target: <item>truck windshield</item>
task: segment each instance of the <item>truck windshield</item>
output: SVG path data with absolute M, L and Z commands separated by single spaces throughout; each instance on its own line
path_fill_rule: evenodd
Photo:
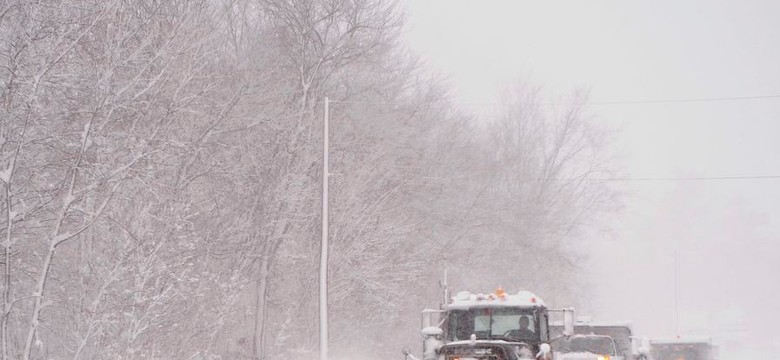
M 584 353 L 586 352 L 601 355 L 605 355 L 616 356 L 616 352 L 613 340 L 609 337 L 605 336 L 574 336 L 568 339 L 562 338 L 558 344 L 556 344 L 556 351 L 562 353 Z
M 533 309 L 513 308 L 474 308 L 467 310 L 452 310 L 449 315 L 448 336 L 448 341 L 468 340 L 473 333 L 479 339 L 489 339 L 508 338 L 518 340 L 539 340 L 540 337 L 537 318 Z

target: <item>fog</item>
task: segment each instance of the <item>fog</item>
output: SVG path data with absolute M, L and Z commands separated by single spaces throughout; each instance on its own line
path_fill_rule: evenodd
M 778 161 L 780 125 L 780 27 L 777 23 L 780 4 L 770 1 L 662 1 L 658 2 L 578 1 L 407 1 L 410 24 L 407 37 L 428 64 L 446 73 L 464 104 L 495 102 L 495 89 L 518 77 L 543 85 L 546 90 L 561 91 L 584 87 L 590 90 L 591 109 L 595 120 L 616 130 L 610 146 L 620 173 L 613 185 L 623 193 L 623 208 L 603 218 L 604 227 L 591 229 L 585 249 L 590 260 L 581 270 L 587 274 L 587 298 L 578 312 L 603 320 L 631 320 L 638 335 L 656 337 L 695 335 L 710 336 L 721 346 L 721 359 L 780 353 L 774 328 L 780 320 L 780 310 L 774 303 L 780 292 L 780 203 L 780 165 Z
M 594 320 L 632 322 L 635 334 L 643 337 L 708 336 L 720 347 L 721 358 L 768 357 L 780 352 L 775 328 L 780 319 L 778 307 L 780 163 L 777 159 L 780 129 L 780 4 L 772 3 L 546 1 L 364 0 L 72 0 L 38 1 L 10 0 L 0 4 L 0 359 L 236 359 L 253 360 L 400 359 L 403 346 L 420 356 L 421 335 L 426 336 L 425 360 L 496 355 L 550 360 L 557 351 L 547 317 L 571 319 L 568 305 Z M 434 311 L 421 334 L 421 310 L 427 308 L 450 310 L 445 317 Z

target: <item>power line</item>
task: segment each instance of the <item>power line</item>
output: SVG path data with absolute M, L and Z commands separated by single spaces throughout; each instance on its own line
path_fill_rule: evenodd
M 704 102 L 736 101 L 750 100 L 773 99 L 780 98 L 780 95 L 761 95 L 757 96 L 746 96 L 724 97 L 696 98 L 663 99 L 657 100 L 634 100 L 612 101 L 602 101 L 586 102 L 589 104 L 600 105 L 623 104 L 647 104 L 670 103 L 681 103 Z
M 750 180 L 773 179 L 780 179 L 780 175 L 757 175 L 753 176 L 718 176 L 696 177 L 651 177 L 629 178 L 586 178 L 582 180 L 595 181 L 695 181 L 718 180 Z M 565 181 L 576 180 L 578 179 L 556 179 L 560 181 Z
M 591 105 L 620 105 L 643 104 L 685 103 L 710 102 L 743 101 L 773 99 L 780 99 L 780 94 L 771 94 L 769 95 L 741 96 L 725 97 L 678 98 L 651 100 L 628 100 L 586 101 L 585 103 Z M 513 103 L 489 102 L 460 102 L 443 99 L 430 102 L 430 104 L 434 104 L 441 103 L 451 105 L 482 106 L 489 106 L 510 105 Z M 372 101 L 350 100 L 330 100 L 331 103 L 353 104 L 376 105 L 393 105 L 400 104 L 405 105 L 408 103 L 395 101 Z M 528 102 L 528 104 L 547 105 L 569 105 L 569 102 L 550 102 L 540 101 L 538 102 Z

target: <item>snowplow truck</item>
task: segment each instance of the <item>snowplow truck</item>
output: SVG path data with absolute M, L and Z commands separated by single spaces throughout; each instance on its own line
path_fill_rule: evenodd
M 614 340 L 616 347 L 616 356 L 629 360 L 638 358 L 637 354 L 638 350 L 634 352 L 632 328 L 630 322 L 608 322 L 576 321 L 574 325 L 574 335 L 601 335 L 610 337 Z M 564 326 L 560 323 L 552 323 L 550 327 L 551 331 L 551 336 L 555 337 L 563 334 Z
M 577 334 L 560 340 L 556 345 L 554 355 L 554 360 L 627 360 L 619 354 L 615 340 L 609 336 L 603 335 L 588 334 L 588 335 Z
M 518 360 L 523 359 L 552 360 L 552 354 L 548 309 L 544 301 L 533 293 L 524 290 L 510 295 L 500 288 L 493 293 L 487 294 L 477 294 L 465 291 L 457 293 L 439 310 L 423 310 L 423 360 Z M 551 310 L 564 312 L 565 323 L 570 324 L 569 329 L 573 332 L 573 309 Z M 411 360 L 418 360 L 405 349 L 404 354 Z
M 717 354 L 716 349 L 713 345 L 711 339 L 707 338 L 677 337 L 668 339 L 650 339 L 650 356 L 652 360 L 717 360 Z

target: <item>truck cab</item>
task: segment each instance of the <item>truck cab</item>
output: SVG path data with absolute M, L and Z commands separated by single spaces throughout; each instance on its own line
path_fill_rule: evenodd
M 423 312 L 424 360 L 494 360 L 551 359 L 551 354 L 548 309 L 543 300 L 531 292 L 525 291 L 510 294 L 499 288 L 494 293 L 486 294 L 462 291 L 452 297 L 442 310 L 427 310 Z M 438 321 L 425 320 L 425 314 L 431 315 L 439 314 Z M 573 310 L 567 309 L 561 311 L 572 312 L 567 318 L 573 318 Z
M 632 327 L 630 322 L 624 321 L 592 321 L 588 318 L 577 320 L 574 325 L 574 335 L 599 335 L 608 336 L 614 340 L 616 347 L 616 356 L 628 360 L 636 359 L 639 351 L 634 349 L 635 338 L 632 332 Z M 562 322 L 556 323 L 551 323 L 550 328 L 551 336 L 555 337 L 561 335 L 565 329 Z
M 618 352 L 618 348 L 616 342 L 612 337 L 605 335 L 588 334 L 588 335 L 576 334 L 572 336 L 561 340 L 556 346 L 554 356 L 554 360 L 625 360 Z
M 691 337 L 683 338 L 678 337 L 669 339 L 650 339 L 650 355 L 652 360 L 714 360 L 716 357 L 716 352 L 711 340 L 708 338 L 695 338 Z

